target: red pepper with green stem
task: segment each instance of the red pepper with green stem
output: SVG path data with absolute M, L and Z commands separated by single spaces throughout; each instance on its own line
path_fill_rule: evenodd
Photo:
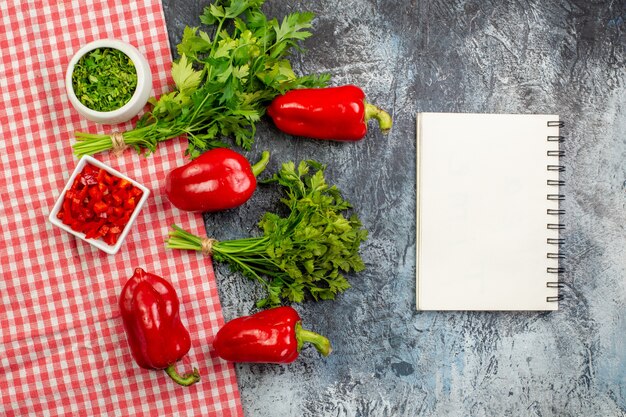
M 328 356 L 332 350 L 329 340 L 324 336 L 302 328 L 301 319 L 296 310 L 288 306 L 283 306 L 262 311 L 252 315 L 237 318 L 226 323 L 218 332 L 213 342 L 213 346 L 218 356 L 225 360 L 235 362 L 272 363 L 290 363 L 296 360 L 300 351 L 305 343 L 310 343 L 324 356 Z
M 256 178 L 267 166 L 269 159 L 269 152 L 264 151 L 259 161 L 252 166 L 244 156 L 228 148 L 215 148 L 204 153 L 187 164 L 170 171 L 167 176 L 165 188 L 166 194 L 171 203 L 180 210 L 198 212 L 212 212 L 230 209 L 241 205 L 250 199 L 256 188 L 257 183 Z
M 387 112 L 365 101 L 365 95 L 362 89 L 353 85 L 308 89 L 295 89 L 275 98 L 267 109 L 267 113 L 272 119 L 278 129 L 291 135 L 311 138 L 344 141 L 358 141 L 366 136 L 369 119 L 376 119 L 382 132 L 386 132 L 392 127 L 392 118 Z
M 159 276 L 147 272 L 140 268 L 136 268 L 132 277 L 128 280 L 123 289 L 119 301 L 123 323 L 132 355 L 139 366 L 148 369 L 165 369 L 166 373 L 177 383 L 184 386 L 189 386 L 199 381 L 200 377 L 197 370 L 180 376 L 175 369 L 175 363 L 187 354 L 191 346 L 191 342 L 189 333 L 182 323 L 179 316 L 179 301 L 175 290 L 171 283 Z

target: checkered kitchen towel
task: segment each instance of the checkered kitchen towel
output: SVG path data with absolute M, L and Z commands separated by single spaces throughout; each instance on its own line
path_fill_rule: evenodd
M 96 157 L 147 186 L 153 192 L 117 256 L 108 255 L 51 225 L 46 218 L 78 160 L 71 152 L 74 130 L 105 132 L 104 128 L 84 120 L 71 106 L 64 90 L 64 73 L 71 56 L 83 45 L 98 38 L 118 38 L 132 43 L 147 57 L 153 71 L 155 95 L 168 88 L 171 59 L 165 23 L 160 0 L 65 0 L 61 1 L 3 0 L 0 4 L 0 236 L 0 415 L 119 415 L 242 416 L 234 367 L 213 356 L 209 346 L 223 319 L 211 263 L 193 252 L 168 250 L 163 245 L 170 225 L 175 222 L 199 234 L 205 232 L 201 215 L 184 213 L 173 208 L 162 193 L 163 179 L 168 170 L 183 163 L 184 143 L 180 138 L 160 145 L 155 155 L 144 158 L 129 150 L 118 159 L 107 153 Z M 137 266 L 171 280 L 181 297 L 181 317 L 193 337 L 191 352 L 177 365 L 181 373 L 198 366 L 203 379 L 189 388 L 176 385 L 163 371 L 145 370 L 135 365 L 128 347 L 117 303 L 121 288 Z

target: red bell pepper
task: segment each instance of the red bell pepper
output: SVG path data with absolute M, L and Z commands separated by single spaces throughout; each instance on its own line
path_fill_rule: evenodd
M 257 183 L 256 178 L 265 168 L 269 160 L 269 152 L 263 152 L 261 160 L 252 166 L 244 156 L 228 148 L 217 148 L 205 152 L 187 164 L 170 171 L 167 176 L 165 188 L 166 194 L 171 203 L 180 210 L 198 212 L 212 212 L 230 209 L 241 205 L 247 201 L 255 191 Z
M 267 113 L 272 119 L 278 129 L 291 135 L 311 138 L 344 141 L 358 141 L 366 135 L 368 121 L 372 118 L 378 120 L 379 127 L 384 133 L 392 127 L 392 120 L 390 115 L 381 109 L 365 101 L 365 93 L 358 87 L 350 84 L 346 86 L 309 89 L 295 89 L 275 98 L 267 109 Z
M 213 346 L 218 356 L 225 360 L 235 362 L 274 363 L 290 363 L 296 360 L 304 343 L 310 341 L 322 356 L 328 356 L 332 350 L 329 340 L 324 336 L 302 328 L 301 319 L 296 310 L 288 306 L 283 306 L 262 311 L 252 315 L 237 318 L 226 323 L 218 332 L 213 342 Z
M 188 353 L 191 347 L 190 334 L 181 322 L 179 315 L 179 301 L 175 290 L 171 283 L 159 276 L 147 272 L 140 268 L 136 268 L 133 275 L 124 286 L 119 301 L 124 326 L 131 352 L 133 357 L 139 366 L 148 369 L 165 369 L 166 373 L 177 383 L 184 386 L 192 385 L 200 379 L 197 369 L 190 373 L 180 376 L 175 369 L 175 363 Z

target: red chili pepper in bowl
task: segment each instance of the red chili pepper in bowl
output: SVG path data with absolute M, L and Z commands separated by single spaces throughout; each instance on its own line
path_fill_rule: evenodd
M 267 113 L 272 119 L 278 129 L 291 135 L 311 138 L 344 141 L 358 141 L 365 137 L 368 127 L 368 121 L 373 118 L 378 121 L 380 129 L 384 132 L 388 131 L 392 125 L 392 118 L 387 112 L 365 101 L 365 95 L 362 89 L 353 85 L 308 89 L 295 89 L 275 98 L 267 109 Z
M 143 194 L 142 190 L 123 178 L 114 175 L 99 167 L 86 163 L 83 169 L 76 177 L 70 188 L 66 191 L 62 205 L 55 217 L 78 233 L 84 233 L 86 239 L 101 239 L 109 245 L 115 245 L 122 231 L 125 227 Z
M 179 301 L 175 290 L 171 283 L 159 276 L 145 271 L 141 268 L 136 268 L 133 275 L 124 286 L 119 301 L 125 330 L 132 355 L 139 366 L 148 369 L 165 369 L 166 373 L 177 383 L 184 386 L 189 386 L 199 381 L 200 377 L 196 369 L 192 372 L 181 376 L 176 372 L 175 363 L 187 354 L 191 346 L 191 342 L 189 333 L 180 320 L 179 311 Z
M 265 168 L 269 160 L 269 152 L 263 151 L 260 161 L 253 165 L 242 155 L 228 148 L 217 148 L 205 152 L 187 164 L 170 171 L 167 176 L 165 188 L 166 194 L 171 203 L 180 210 L 196 212 L 212 212 L 225 210 L 240 206 L 250 198 L 256 189 L 256 178 Z
M 225 324 L 218 332 L 213 342 L 213 346 L 218 356 L 225 360 L 235 362 L 274 363 L 290 363 L 296 360 L 305 342 L 311 343 L 323 356 L 328 356 L 332 350 L 329 340 L 324 336 L 302 328 L 301 319 L 296 310 L 288 306 L 283 306 L 262 311 L 255 314 L 234 319 Z

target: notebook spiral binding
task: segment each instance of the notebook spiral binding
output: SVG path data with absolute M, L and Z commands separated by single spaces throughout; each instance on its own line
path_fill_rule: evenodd
M 548 201 L 558 203 L 565 199 L 565 195 L 560 193 L 560 187 L 564 186 L 565 182 L 560 179 L 547 179 L 547 185 L 556 189 L 557 193 L 548 193 L 546 197 Z M 557 158 L 557 164 L 547 164 L 547 171 L 557 175 L 565 171 L 565 167 L 559 163 L 561 158 L 565 155 L 564 151 L 557 149 L 547 151 L 547 156 Z M 551 266 L 546 268 L 546 272 L 555 276 L 555 280 L 551 280 L 546 283 L 547 288 L 559 289 L 564 287 L 560 277 L 564 272 L 564 268 Z M 547 224 L 547 229 L 558 232 L 565 229 L 565 225 L 559 221 L 561 215 L 565 215 L 565 210 L 558 208 L 548 208 L 547 214 L 556 218 L 557 222 Z M 564 239 L 560 238 L 549 237 L 547 240 L 547 245 L 556 245 L 557 251 L 547 253 L 547 258 L 558 263 L 565 257 L 558 252 L 558 247 L 564 243 Z M 546 137 L 549 143 L 553 143 L 557 146 L 565 140 L 564 136 L 560 135 L 556 136 L 551 135 Z M 557 302 L 563 300 L 563 294 L 546 297 L 546 302 Z M 546 126 L 564 128 L 564 121 L 548 121 Z

